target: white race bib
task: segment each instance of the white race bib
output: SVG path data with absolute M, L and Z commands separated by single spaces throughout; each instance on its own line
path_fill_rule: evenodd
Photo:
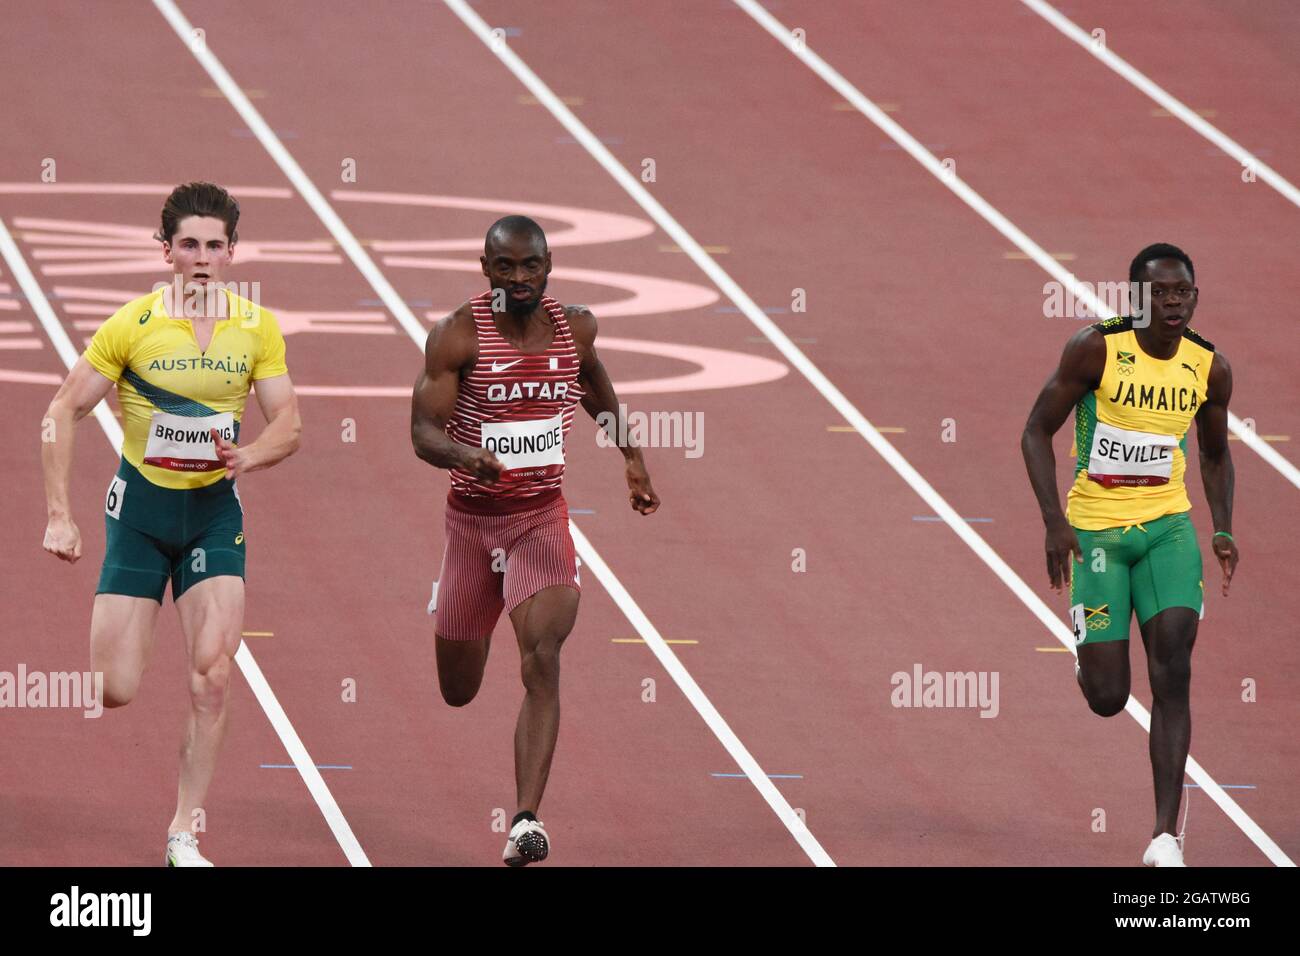
M 1178 439 L 1170 435 L 1162 435 L 1124 429 L 1098 422 L 1095 426 L 1087 467 L 1088 478 L 1108 488 L 1120 486 L 1142 487 L 1166 484 L 1170 481 L 1174 450 L 1178 445 Z
M 223 467 L 217 456 L 211 431 L 214 427 L 224 439 L 233 442 L 235 438 L 234 414 L 229 412 L 200 417 L 181 416 L 155 410 L 152 417 L 143 462 L 147 464 L 175 471 L 215 471 Z
M 561 414 L 548 419 L 511 422 L 485 423 L 481 424 L 482 447 L 492 452 L 503 464 L 507 470 L 538 468 L 563 464 L 563 420 Z

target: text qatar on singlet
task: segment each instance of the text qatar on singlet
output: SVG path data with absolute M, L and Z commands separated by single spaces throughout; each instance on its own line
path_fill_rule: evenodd
M 493 320 L 491 290 L 471 299 L 478 343 L 478 358 L 473 368 L 461 381 L 456 404 L 445 431 L 456 442 L 489 450 L 506 466 L 498 482 L 489 484 L 463 469 L 451 468 L 451 502 L 468 510 L 497 513 L 525 510 L 545 504 L 559 496 L 564 469 L 564 445 L 576 408 L 584 394 L 578 382 L 579 358 L 563 305 L 546 295 L 541 302 L 555 325 L 551 344 L 543 353 L 529 354 L 519 351 L 500 334 Z

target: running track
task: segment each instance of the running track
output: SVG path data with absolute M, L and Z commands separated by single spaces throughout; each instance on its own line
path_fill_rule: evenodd
M 633 407 L 702 413 L 706 454 L 651 450 L 647 459 L 665 507 L 648 520 L 627 510 L 617 455 L 596 447 L 591 423 L 575 426 L 565 493 L 577 524 L 665 638 L 687 669 L 831 858 L 841 865 L 1135 864 L 1149 834 L 1151 802 L 1145 733 L 1126 715 L 1104 722 L 1087 712 L 1056 639 L 954 533 L 877 454 L 796 370 L 761 385 L 625 396 Z M 1041 317 L 1043 274 L 732 3 L 475 2 L 477 11 L 634 175 L 654 159 L 654 196 L 803 351 L 963 517 L 1056 612 L 1065 606 L 1044 587 L 1040 528 L 1017 448 L 1025 413 L 1074 323 Z M 1236 409 L 1294 463 L 1300 346 L 1276 294 L 1296 278 L 1297 209 L 1173 118 L 1021 5 L 773 2 L 768 8 L 963 179 L 1082 280 L 1117 279 L 1135 248 L 1167 237 L 1193 252 L 1203 297 L 1197 326 L 1233 360 Z M 491 864 L 501 849 L 493 811 L 514 809 L 510 741 L 520 693 L 509 625 L 499 628 L 480 699 L 458 711 L 437 700 L 427 596 L 440 554 L 444 479 L 410 454 L 405 398 L 307 394 L 303 453 L 242 483 L 250 547 L 247 629 L 248 646 L 317 765 L 338 806 L 373 864 Z M 132 2 L 93 22 L 70 3 L 12 11 L 4 123 L 18 131 L 0 160 L 0 215 L 46 292 L 77 287 L 51 302 L 78 351 L 94 313 L 88 287 L 136 295 L 162 271 L 75 272 L 112 259 L 125 240 L 67 223 L 151 227 L 167 183 L 203 176 L 244 190 L 244 242 L 297 242 L 296 253 L 335 261 L 259 261 L 238 271 L 275 311 L 362 312 L 384 332 L 291 333 L 289 359 L 298 386 L 409 388 L 420 352 L 151 3 Z M 358 202 L 347 191 L 494 198 L 649 218 L 444 4 L 395 2 L 373 9 L 221 2 L 180 5 L 265 119 L 423 323 L 481 288 L 474 272 L 385 264 L 372 240 L 472 238 L 498 213 Z M 543 813 L 562 864 L 800 864 L 811 860 L 747 779 L 738 767 L 645 645 L 617 605 L 585 569 L 583 611 L 565 653 L 564 725 Z M 1293 860 L 1300 849 L 1295 797 L 1300 670 L 1289 568 L 1300 489 L 1235 441 L 1242 568 L 1227 602 L 1207 567 L 1207 614 L 1196 655 L 1194 754 L 1251 818 Z M 181 633 L 166 607 L 151 670 L 135 703 L 96 722 L 69 711 L 3 712 L 0 864 L 155 864 L 174 797 L 175 749 L 184 709 Z M 26 301 L 0 314 L 11 546 L 4 551 L 4 669 L 81 670 L 102 543 L 102 490 L 116 458 L 95 423 L 79 428 L 74 503 L 87 557 L 71 569 L 40 552 L 43 512 L 34 434 L 62 364 Z M 1123 3 L 1073 2 L 1062 11 L 1086 29 L 1103 25 L 1109 45 L 1294 182 L 1298 103 L 1297 15 L 1284 4 L 1155 4 L 1139 18 Z M 220 864 L 338 865 L 347 859 L 296 771 L 271 725 L 241 678 L 203 845 Z M 786 362 L 725 296 L 688 310 L 601 319 L 602 336 L 717 348 Z M 635 239 L 555 249 L 556 266 L 651 276 L 709 289 L 712 284 L 657 228 Z M 890 674 L 925 669 L 1000 673 L 1000 714 L 892 708 Z M 1192 790 L 1188 853 L 1192 864 L 1266 865 L 1264 853 L 1201 792 Z M 613 349 L 603 354 L 616 383 L 682 374 L 682 361 Z M 550 289 L 565 302 L 620 299 L 606 285 L 555 275 Z M 155 193 L 58 192 L 74 183 L 161 185 Z M 1203 539 L 1209 516 L 1197 478 L 1189 482 Z M 36 192 L 44 158 L 56 159 L 58 183 Z M 470 249 L 409 254 L 474 262 Z M 1134 697 L 1151 703 L 1136 651 Z M 792 288 L 807 290 L 808 312 L 790 312 Z M 1258 702 L 1241 702 L 1242 679 L 1258 681 Z M 1107 832 L 1090 832 L 1095 807 L 1107 811 Z M 805 549 L 807 572 L 791 572 L 792 549 Z

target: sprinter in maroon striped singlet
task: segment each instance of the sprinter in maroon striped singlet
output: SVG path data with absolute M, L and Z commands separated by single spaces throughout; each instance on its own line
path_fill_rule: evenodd
M 436 656 L 441 694 L 452 707 L 470 703 L 480 687 L 493 630 L 503 609 L 510 617 L 520 649 L 525 693 L 515 733 L 517 807 L 504 854 L 505 863 L 518 866 L 543 860 L 549 851 L 548 836 L 536 816 L 550 769 L 559 723 L 559 652 L 576 619 L 580 589 L 578 560 L 568 525 L 568 507 L 561 493 L 565 441 L 578 403 L 594 418 L 607 412 L 606 421 L 618 422 L 619 401 L 595 349 L 596 319 L 584 306 L 564 306 L 544 294 L 552 260 L 541 227 L 523 215 L 500 219 L 488 231 L 481 263 L 490 288 L 435 324 L 427 339 L 425 365 L 413 390 L 412 441 L 418 457 L 451 473 L 446 512 L 446 546 L 432 606 L 436 613 Z M 644 515 L 659 507 L 639 447 L 622 446 L 631 507 Z

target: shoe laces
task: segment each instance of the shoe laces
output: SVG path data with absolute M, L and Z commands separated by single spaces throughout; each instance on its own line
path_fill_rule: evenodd
M 176 842 L 186 847 L 197 850 L 198 843 L 197 838 L 193 833 L 187 832 L 178 832 L 180 833 L 169 834 L 168 843 Z

